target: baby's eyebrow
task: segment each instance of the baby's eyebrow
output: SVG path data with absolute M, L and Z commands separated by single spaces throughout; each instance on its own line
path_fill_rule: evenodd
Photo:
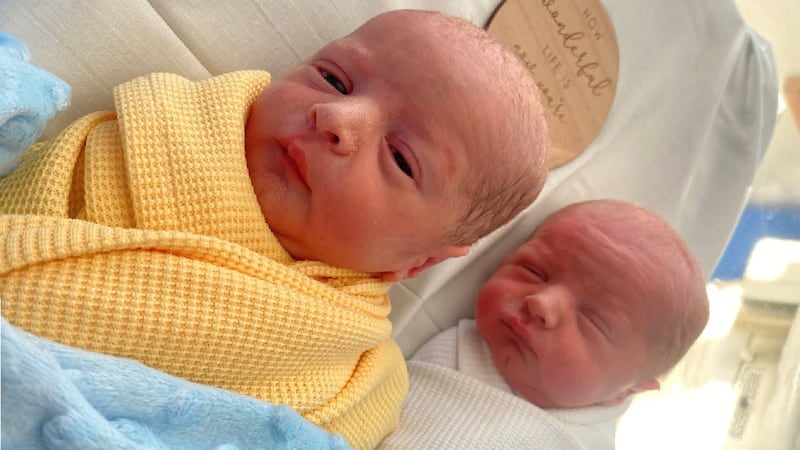
M 336 49 L 338 54 L 336 58 L 344 60 L 349 63 L 354 65 L 358 69 L 363 70 L 370 60 L 370 54 L 366 47 L 359 40 L 353 39 L 350 35 L 333 42 L 323 49 Z

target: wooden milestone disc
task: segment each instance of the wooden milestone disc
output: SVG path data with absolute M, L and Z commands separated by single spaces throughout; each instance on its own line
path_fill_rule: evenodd
M 586 149 L 599 132 L 610 110 L 616 90 L 619 70 L 619 54 L 615 32 L 607 13 L 600 0 L 506 0 L 496 10 L 487 27 L 487 31 L 521 60 L 533 76 L 540 91 L 550 132 L 551 151 L 548 165 L 553 168 L 572 160 Z

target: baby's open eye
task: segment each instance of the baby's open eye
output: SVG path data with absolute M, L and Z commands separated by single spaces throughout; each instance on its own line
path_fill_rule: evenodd
M 391 148 L 392 155 L 396 164 L 401 171 L 405 173 L 408 177 L 413 178 L 413 173 L 411 168 L 408 162 L 401 152 L 393 148 Z
M 344 95 L 348 95 L 349 91 L 342 81 L 334 75 L 324 70 L 320 69 L 320 73 L 322 77 L 338 91 Z

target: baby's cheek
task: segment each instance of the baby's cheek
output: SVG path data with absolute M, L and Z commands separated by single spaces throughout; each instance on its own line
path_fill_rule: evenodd
M 479 293 L 476 308 L 476 313 L 478 317 L 483 316 L 488 316 L 487 319 L 496 319 L 504 304 L 507 304 L 509 296 L 507 286 L 500 277 L 495 276 L 486 283 Z

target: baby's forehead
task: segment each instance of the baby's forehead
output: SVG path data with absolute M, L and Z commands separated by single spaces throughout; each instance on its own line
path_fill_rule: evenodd
M 491 38 L 485 30 L 463 19 L 426 11 L 394 11 L 378 16 L 368 21 L 342 39 L 360 40 L 367 46 L 390 44 L 387 54 L 404 54 L 411 61 L 425 59 L 432 54 L 442 61 L 440 68 L 444 70 L 455 69 L 453 62 L 465 63 L 470 61 L 474 67 L 492 70 L 502 66 L 502 46 Z M 431 66 L 416 67 L 410 65 L 402 70 L 431 70 Z
M 614 202 L 590 201 L 568 205 L 546 217 L 535 231 L 546 230 L 550 233 L 563 235 L 565 237 L 569 235 L 602 235 L 622 245 L 627 241 L 642 236 L 664 234 L 661 226 L 653 222 L 652 218 L 645 214 L 641 209 L 627 206 L 621 207 Z
M 351 34 L 367 31 L 374 29 L 384 33 L 387 29 L 404 32 L 408 34 L 438 34 L 441 40 L 441 33 L 464 32 L 471 30 L 483 31 L 480 28 L 463 19 L 432 11 L 414 10 L 394 10 L 373 17 L 354 30 Z

